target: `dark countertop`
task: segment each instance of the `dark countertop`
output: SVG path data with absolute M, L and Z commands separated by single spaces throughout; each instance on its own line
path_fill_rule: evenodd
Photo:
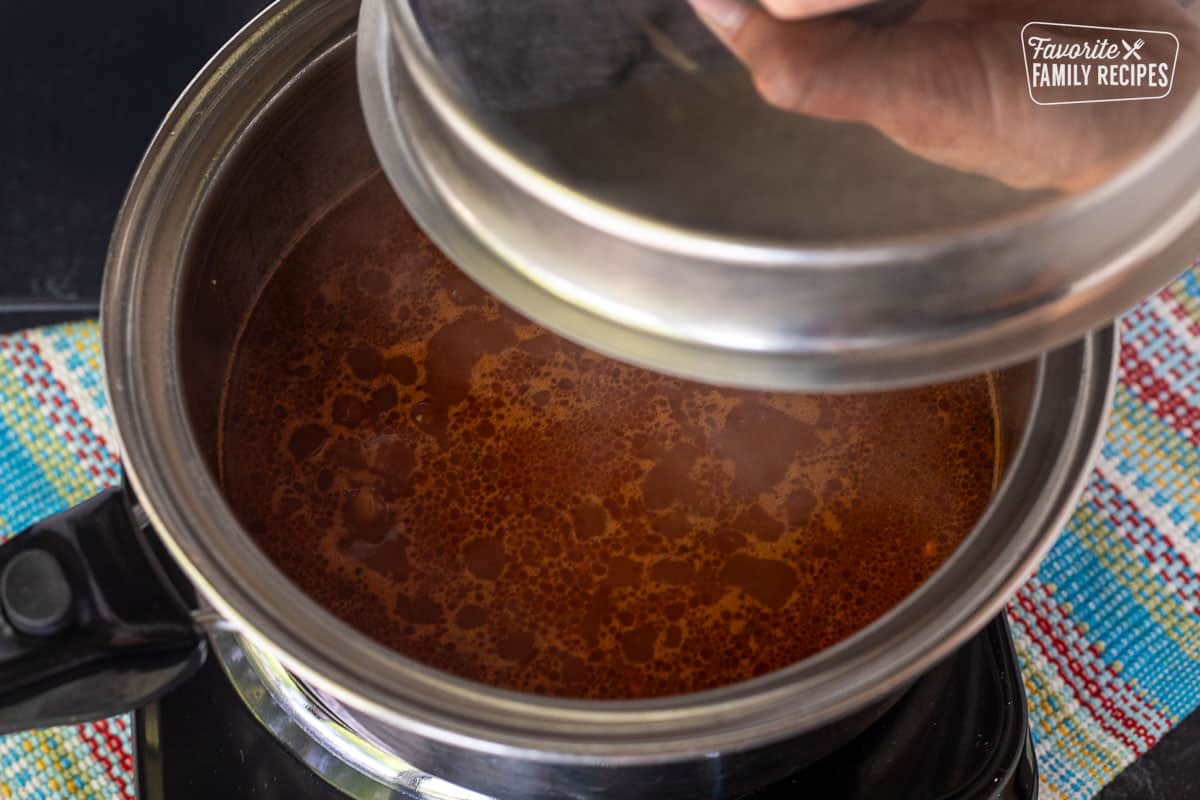
M 1149 752 L 1119 775 L 1099 796 L 1099 800 L 1192 800 L 1200 796 L 1200 712 L 1192 714 L 1153 747 Z
M 6 66 L 0 72 L 0 108 L 4 108 L 0 132 L 0 308 L 35 302 L 35 311 L 66 317 L 92 314 L 99 294 L 104 256 L 117 210 L 139 160 L 167 109 L 197 70 L 237 28 L 268 3 L 263 0 L 130 0 L 116 3 L 21 3 L 6 5 L 0 38 Z
M 95 315 L 109 234 L 123 194 L 143 151 L 170 104 L 208 57 L 245 21 L 268 3 L 261 0 L 128 0 L 116 3 L 22 3 L 7 5 L 0 31 L 0 47 L 8 66 L 0 74 L 0 108 L 5 109 L 0 131 L 0 329 Z M 1200 796 L 1200 716 L 1193 715 L 1100 794 L 1103 800 L 1187 800 Z

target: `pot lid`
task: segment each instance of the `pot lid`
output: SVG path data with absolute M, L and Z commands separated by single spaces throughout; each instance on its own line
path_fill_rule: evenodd
M 386 146 L 378 149 L 393 181 L 412 206 L 424 191 L 480 244 L 469 255 L 452 252 L 463 268 L 525 314 L 615 356 L 706 380 L 781 388 L 830 389 L 919 383 L 997 366 L 1042 351 L 1106 321 L 1179 273 L 1199 246 L 1200 112 L 1194 93 L 1200 80 L 1200 16 L 1176 0 L 1002 2 L 998 0 L 893 0 L 858 6 L 851 0 L 775 0 L 756 5 L 724 0 L 620 0 L 604 3 L 539 0 L 386 0 L 389 56 L 359 61 L 388 73 L 389 131 L 372 121 L 373 138 L 401 138 L 425 184 L 418 190 L 395 169 Z M 435 239 L 452 251 L 444 225 L 417 211 Z M 570 322 L 563 305 L 604 325 Z

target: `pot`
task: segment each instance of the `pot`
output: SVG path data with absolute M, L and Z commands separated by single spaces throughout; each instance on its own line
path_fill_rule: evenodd
M 572 701 L 517 694 L 466 681 L 401 657 L 340 621 L 302 593 L 258 549 L 222 497 L 215 475 L 219 397 L 239 329 L 278 256 L 309 222 L 379 168 L 360 111 L 355 72 L 356 5 L 350 0 L 279 0 L 245 28 L 207 65 L 172 109 L 137 172 L 112 237 L 101 320 L 108 387 L 131 493 L 106 495 L 30 530 L 0 548 L 4 570 L 40 568 L 28 554 L 40 550 L 56 561 L 71 604 L 54 626 L 12 634 L 24 650 L 0 666 L 0 730 L 100 717 L 148 700 L 194 671 L 213 638 L 225 658 L 238 651 L 275 691 L 301 690 L 335 719 L 341 741 L 330 749 L 381 752 L 458 785 L 498 797 L 731 797 L 774 781 L 847 741 L 882 713 L 906 686 L 982 628 L 1032 571 L 1073 509 L 1101 439 L 1115 375 L 1116 333 L 1111 325 L 1061 348 L 994 374 L 1005 470 L 991 505 L 956 553 L 915 593 L 860 633 L 799 663 L 750 681 L 702 693 L 640 701 Z M 471 239 L 444 228 L 438 238 L 460 262 L 478 256 Z M 431 196 L 411 209 L 422 220 L 433 211 Z

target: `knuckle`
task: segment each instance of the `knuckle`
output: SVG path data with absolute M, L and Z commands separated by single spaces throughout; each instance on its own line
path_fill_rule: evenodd
M 801 110 L 802 102 L 801 94 L 796 90 L 795 82 L 786 78 L 781 78 L 774 73 L 754 77 L 754 84 L 759 96 L 769 104 L 784 110 L 793 111 Z
M 806 82 L 793 63 L 782 54 L 763 59 L 752 68 L 754 86 L 759 95 L 768 103 L 782 109 L 792 111 L 802 111 L 805 104 Z

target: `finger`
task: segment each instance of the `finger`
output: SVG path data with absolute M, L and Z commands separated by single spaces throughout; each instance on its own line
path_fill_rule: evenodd
M 772 15 L 779 19 L 794 20 L 823 16 L 869 4 L 874 0 L 761 0 L 761 5 Z M 732 26 L 752 12 L 751 4 L 746 0 L 693 0 L 693 4 L 701 15 L 722 27 Z
M 948 155 L 946 149 L 958 150 L 966 145 L 954 142 L 955 133 L 990 119 L 989 87 L 974 74 L 947 77 L 944 64 L 969 64 L 979 59 L 961 36 L 941 36 L 917 26 L 883 30 L 844 18 L 832 17 L 800 22 L 783 22 L 764 12 L 743 7 L 744 13 L 727 13 L 719 24 L 709 19 L 708 24 L 749 70 L 758 93 L 768 102 L 782 109 L 837 121 L 864 123 L 876 128 L 900 144 L 920 153 Z M 691 0 L 698 8 L 715 0 Z
M 748 69 L 760 96 L 782 109 L 837 121 L 867 124 L 908 150 L 942 164 L 986 174 L 1002 128 L 1000 111 L 1015 76 L 1023 87 L 1023 66 L 1018 52 L 1014 66 L 1008 34 L 986 30 L 972 32 L 958 25 L 928 22 L 884 28 L 858 23 L 843 16 L 788 23 L 762 11 L 738 5 L 734 0 L 690 0 L 708 24 Z
M 759 94 L 770 103 L 789 111 L 827 115 L 831 110 L 825 107 L 829 88 L 844 85 L 846 95 L 859 91 L 861 87 L 844 84 L 855 81 L 838 62 L 842 61 L 842 51 L 850 45 L 858 26 L 843 20 L 822 20 L 795 25 L 778 21 L 764 14 L 751 16 L 743 26 L 726 40 L 729 47 L 749 70 Z
M 760 94 L 769 102 L 786 110 L 829 116 L 844 116 L 828 105 L 839 97 L 848 101 L 864 88 L 844 85 L 858 80 L 862 70 L 853 67 L 846 75 L 847 62 L 852 64 L 864 48 L 863 40 L 872 34 L 863 27 L 845 19 L 824 19 L 801 23 L 783 22 L 766 13 L 749 7 L 736 0 L 690 0 L 703 20 L 749 70 Z
M 690 0 L 692 7 L 703 21 L 721 38 L 735 34 L 752 14 L 753 10 L 741 0 Z
M 760 0 L 762 6 L 773 15 L 781 19 L 790 20 L 805 19 L 827 15 L 869 4 L 874 0 Z

